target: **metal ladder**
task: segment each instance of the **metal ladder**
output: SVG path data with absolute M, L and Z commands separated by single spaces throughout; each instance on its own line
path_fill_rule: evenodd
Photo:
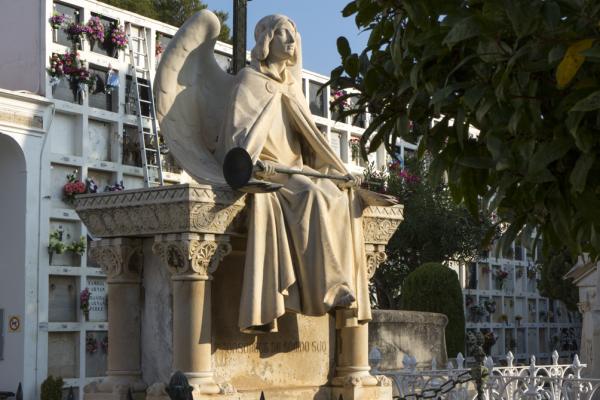
M 142 28 L 143 32 L 142 36 L 138 36 L 132 35 L 132 31 L 131 24 L 127 24 L 127 31 L 130 62 L 130 74 L 132 79 L 130 93 L 135 99 L 138 124 L 138 138 L 140 145 L 142 166 L 144 175 L 145 187 L 152 187 L 164 185 L 158 129 L 155 115 L 155 107 L 152 86 L 152 78 L 150 72 L 150 63 L 147 38 L 148 32 L 148 28 Z M 148 100 L 140 98 L 140 86 L 149 92 Z M 147 106 L 148 115 L 143 114 L 142 104 Z M 141 66 L 137 61 L 141 61 Z M 141 78 L 145 82 L 140 82 Z

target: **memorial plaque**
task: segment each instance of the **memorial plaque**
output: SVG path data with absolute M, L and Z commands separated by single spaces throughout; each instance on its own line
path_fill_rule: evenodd
M 87 277 L 87 286 L 90 292 L 90 297 L 89 301 L 90 305 L 89 320 L 96 322 L 102 322 L 107 321 L 106 280 L 103 278 L 91 278 Z
M 279 332 L 256 335 L 241 333 L 238 326 L 239 305 L 243 270 L 239 268 L 244 258 L 232 256 L 225 259 L 215 274 L 213 296 L 213 326 L 215 374 L 218 380 L 230 382 L 237 390 L 252 390 L 271 387 L 301 387 L 326 385 L 334 362 L 334 341 L 335 329 L 332 317 L 328 314 L 320 317 L 312 317 L 289 313 L 278 319 Z
M 108 336 L 106 331 L 88 331 L 86 334 L 86 354 L 85 358 L 86 372 L 86 377 L 102 377 L 106 375 L 107 363 L 108 341 Z
M 48 318 L 49 322 L 76 322 L 78 309 L 77 304 L 78 291 L 77 290 L 77 277 L 71 276 L 49 276 L 49 301 Z
M 59 376 L 64 379 L 69 378 L 77 378 L 79 369 L 79 332 L 52 332 L 48 334 L 48 376 Z

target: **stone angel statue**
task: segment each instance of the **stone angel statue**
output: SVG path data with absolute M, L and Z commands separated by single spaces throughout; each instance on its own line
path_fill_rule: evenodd
M 166 143 L 181 166 L 199 182 L 215 186 L 226 184 L 222 172 L 223 159 L 230 148 L 243 147 L 255 162 L 259 161 L 264 165 L 261 178 L 283 185 L 277 192 L 249 194 L 249 222 L 243 286 L 240 305 L 239 326 L 242 331 L 252 333 L 277 332 L 277 319 L 288 311 L 314 316 L 321 315 L 339 308 L 355 309 L 354 324 L 371 319 L 361 217 L 363 202 L 355 189 L 356 180 L 349 175 L 349 183 L 339 185 L 331 180 L 275 173 L 277 167 L 345 176 L 350 174 L 314 122 L 301 88 L 301 39 L 293 21 L 282 15 L 270 15 L 259 20 L 254 33 L 256 44 L 251 53 L 251 65 L 233 76 L 220 69 L 214 57 L 214 46 L 220 30 L 219 20 L 211 11 L 203 10 L 191 17 L 176 34 L 163 55 L 155 81 L 157 115 Z

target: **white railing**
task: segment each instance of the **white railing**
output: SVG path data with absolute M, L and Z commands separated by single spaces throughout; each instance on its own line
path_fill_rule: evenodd
M 515 400 L 519 399 L 552 400 L 600 400 L 600 379 L 581 379 L 581 371 L 587 366 L 581 363 L 576 354 L 571 364 L 558 364 L 559 356 L 555 350 L 552 355 L 552 365 L 536 365 L 536 358 L 532 355 L 529 366 L 514 366 L 514 355 L 510 351 L 506 357 L 506 366 L 496 367 L 491 357 L 485 357 L 484 364 L 490 375 L 483 381 L 484 400 Z M 432 397 L 437 399 L 458 400 L 476 399 L 475 382 L 465 382 L 469 369 L 465 367 L 465 358 L 459 353 L 455 365 L 449 362 L 445 369 L 437 369 L 435 360 L 433 360 L 431 369 L 416 369 L 416 358 L 408 356 L 403 357 L 403 370 L 382 372 L 394 380 L 395 394 L 401 398 L 412 399 Z M 377 357 L 372 357 L 372 361 L 377 361 Z M 378 365 L 374 365 L 375 373 Z

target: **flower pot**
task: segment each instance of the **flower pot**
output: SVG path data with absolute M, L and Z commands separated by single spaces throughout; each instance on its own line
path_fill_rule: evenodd
M 90 38 L 89 40 L 88 38 L 90 49 L 90 51 L 93 51 L 96 43 L 96 40 L 92 38 Z
M 54 43 L 57 43 L 58 41 L 58 28 L 53 28 L 52 31 L 52 39 Z
M 89 311 L 84 310 L 84 312 L 83 310 L 85 322 L 89 322 Z

